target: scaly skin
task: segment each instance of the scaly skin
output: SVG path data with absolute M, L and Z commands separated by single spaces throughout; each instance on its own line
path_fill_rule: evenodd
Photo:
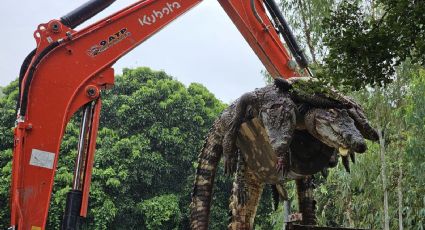
M 321 171 L 322 168 L 335 167 L 336 165 L 331 161 L 335 153 L 334 149 L 322 143 L 313 137 L 305 130 L 301 131 L 296 130 L 290 149 L 291 147 L 292 159 L 297 156 L 301 159 L 291 161 L 290 175 L 295 175 L 292 179 L 296 180 L 300 211 L 304 217 L 302 223 L 313 225 L 315 224 L 315 201 L 313 197 L 313 187 L 312 180 L 310 176 L 303 175 L 303 173 L 313 173 Z M 265 184 L 275 184 L 276 194 L 275 200 L 279 197 L 286 197 L 285 192 L 281 185 L 285 182 L 276 176 L 277 172 L 269 174 L 264 174 L 258 173 L 264 167 L 272 167 L 272 165 L 265 166 L 262 161 L 253 158 L 249 158 L 256 162 L 253 163 L 249 162 L 249 166 L 245 170 L 246 181 L 251 181 L 245 184 L 247 187 L 248 195 L 245 203 L 241 203 L 238 198 L 239 185 L 237 178 L 233 185 L 230 208 L 232 213 L 232 221 L 227 228 L 232 229 L 253 229 L 255 214 L 246 215 L 246 213 L 251 213 L 256 210 Z M 320 161 L 318 166 L 313 166 L 314 171 L 304 171 L 305 167 L 308 167 L 310 162 L 306 163 L 306 166 L 300 164 L 302 159 Z M 262 152 L 257 155 L 263 156 L 267 154 Z M 237 171 L 236 179 L 239 175 L 239 171 Z M 251 186 L 254 186 L 254 191 L 251 190 Z M 240 143 L 246 143 L 244 140 Z M 314 146 L 312 148 L 306 146 Z
M 208 229 L 208 220 L 214 179 L 216 172 L 217 166 L 221 158 L 223 150 L 222 147 L 222 141 L 223 137 L 219 130 L 219 126 L 221 123 L 218 119 L 213 125 L 205 140 L 204 145 L 198 158 L 198 165 L 196 173 L 195 185 L 192 192 L 191 215 L 191 229 Z
M 253 92 L 246 94 L 226 109 L 216 121 L 208 135 L 204 146 L 198 158 L 199 163 L 195 179 L 195 184 L 192 196 L 192 211 L 191 216 L 192 220 L 191 225 L 192 229 L 207 229 L 210 202 L 213 182 L 218 161 L 224 152 L 226 173 L 233 173 L 236 169 L 238 154 L 236 144 L 236 135 L 240 125 L 243 121 L 255 118 L 259 118 L 263 122 L 269 137 L 270 142 L 274 152 L 283 157 L 288 151 L 294 129 L 296 125 L 295 112 L 295 105 L 292 101 L 287 93 L 282 93 L 275 85 L 270 85 L 259 89 Z M 239 115 L 243 112 L 243 116 Z
M 283 92 L 274 86 L 267 86 L 265 87 L 245 94 L 234 103 L 230 108 L 235 108 L 224 112 L 222 118 L 227 119 L 224 123 L 228 125 L 224 131 L 223 148 L 225 160 L 225 173 L 230 174 L 234 172 L 236 168 L 237 150 L 236 144 L 237 134 L 241 124 L 248 119 L 259 118 L 263 123 L 270 140 L 273 149 L 280 159 L 277 166 L 280 171 L 287 168 L 289 146 L 296 124 L 296 115 L 295 113 L 296 107 L 289 94 Z
M 264 183 L 256 177 L 252 170 L 246 170 L 244 175 L 246 182 L 247 189 L 245 192 L 250 195 L 247 196 L 244 204 L 241 204 L 239 198 L 239 188 L 240 184 L 235 181 L 233 184 L 232 195 L 231 195 L 229 208 L 232 212 L 232 216 L 230 224 L 228 225 L 228 229 L 236 230 L 240 230 L 253 229 L 254 220 L 263 189 Z
M 328 168 L 334 152 L 332 148 L 343 147 L 350 148 L 359 144 L 351 143 L 347 146 L 350 140 L 361 135 L 354 125 L 369 125 L 366 119 L 359 122 L 352 119 L 364 118 L 365 116 L 349 117 L 344 108 L 350 109 L 345 103 L 338 103 L 320 95 L 315 95 L 310 97 L 296 98 L 298 103 L 294 103 L 294 94 L 285 91 L 283 87 L 267 86 L 244 95 L 225 110 L 221 116 L 217 119 L 208 135 L 204 146 L 199 156 L 198 165 L 192 197 L 191 211 L 191 229 L 207 229 L 213 182 L 218 163 L 223 153 L 225 162 L 225 172 L 229 174 L 237 170 L 236 180 L 233 190 L 231 207 L 233 218 L 228 228 L 251 229 L 264 182 L 268 180 L 274 180 L 276 184 L 282 183 L 289 178 L 301 180 L 305 175 L 292 172 L 289 159 L 291 142 L 294 136 L 294 129 L 309 129 L 302 131 L 313 135 L 316 139 L 314 146 L 329 145 L 331 148 L 315 150 L 323 153 L 328 161 L 322 168 Z M 251 127 L 255 134 L 253 140 L 239 141 L 242 123 L 250 124 L 256 121 L 257 127 Z M 261 166 L 260 160 L 269 157 L 271 164 Z M 327 106 L 335 106 L 335 110 L 314 110 L 315 106 L 319 108 L 327 108 Z M 257 145 L 249 146 L 261 139 Z M 281 165 L 275 166 L 280 159 Z M 350 135 L 342 135 L 346 132 L 351 133 Z M 296 156 L 304 153 L 295 152 Z M 256 157 L 259 161 L 253 161 Z M 266 151 L 260 149 L 264 147 Z M 311 100 L 315 97 L 320 98 Z

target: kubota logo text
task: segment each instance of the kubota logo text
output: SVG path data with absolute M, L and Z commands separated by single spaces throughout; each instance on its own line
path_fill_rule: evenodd
M 176 2 L 172 2 L 174 3 L 168 3 L 161 9 L 152 11 L 152 14 L 143 16 L 138 19 L 141 26 L 150 25 L 154 24 L 155 23 L 159 20 L 168 15 L 169 15 L 174 12 L 174 10 L 178 9 L 181 7 L 180 3 Z
M 94 45 L 87 50 L 88 55 L 93 57 L 105 51 L 116 44 L 120 42 L 127 37 L 131 35 L 131 33 L 126 29 L 128 28 L 124 28 L 119 31 L 118 31 L 114 34 L 110 35 L 107 39 L 100 41 L 98 44 Z

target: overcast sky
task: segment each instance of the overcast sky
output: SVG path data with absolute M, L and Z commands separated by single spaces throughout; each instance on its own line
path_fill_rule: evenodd
M 155 70 L 163 70 L 188 86 L 192 82 L 198 82 L 204 85 L 219 98 L 225 102 L 230 102 L 246 92 L 265 85 L 260 72 L 264 67 L 230 20 L 216 0 L 204 0 L 202 3 L 187 13 L 118 61 L 114 66 L 116 72 L 120 74 L 122 67 L 129 67 L 148 66 Z M 0 37 L 0 86 L 5 86 L 17 77 L 21 63 L 25 57 L 35 46 L 35 41 L 33 37 L 33 33 L 38 24 L 47 22 L 51 19 L 59 18 L 68 12 L 85 2 L 86 0 L 21 0 L 17 1 L 2 1 L 0 9 L 0 22 L 3 33 Z M 82 26 L 78 27 L 77 30 L 106 16 L 136 1 L 137 0 L 119 0 L 109 8 Z

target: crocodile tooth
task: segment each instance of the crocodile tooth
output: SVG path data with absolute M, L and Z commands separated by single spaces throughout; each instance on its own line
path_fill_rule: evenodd
M 355 160 L 356 162 L 355 157 L 355 153 L 353 152 L 350 153 L 350 158 L 353 164 L 355 164 Z
M 339 147 L 339 152 L 341 156 L 347 156 L 349 151 L 348 149 L 341 147 Z
M 348 156 L 343 156 L 342 158 L 342 162 L 346 171 L 349 173 L 350 173 L 349 159 Z

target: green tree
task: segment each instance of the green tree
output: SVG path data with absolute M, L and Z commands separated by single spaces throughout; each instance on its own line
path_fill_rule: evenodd
M 324 28 L 322 25 L 322 21 L 331 15 L 331 11 L 336 1 L 334 0 L 281 0 L 281 8 L 291 27 L 297 37 L 299 44 L 303 47 L 307 54 L 311 59 L 312 63 L 316 65 L 321 63 L 326 54 L 326 49 L 324 46 L 323 41 L 325 34 Z
M 366 1 L 343 0 L 324 23 L 325 37 L 324 42 L 329 52 L 325 59 L 325 72 L 322 76 L 335 85 L 343 85 L 354 90 L 358 90 L 367 86 L 384 86 L 393 81 L 396 75 L 396 67 L 408 59 L 417 64 L 423 65 L 425 61 L 425 17 L 423 13 L 425 9 L 425 1 L 397 0 L 382 0 L 372 1 L 371 7 L 364 7 Z
M 373 228 L 394 229 L 398 222 L 398 228 L 422 229 L 423 224 L 415 218 L 422 217 L 423 203 L 416 194 L 422 191 L 417 189 L 409 190 L 409 195 L 406 194 L 406 186 L 413 186 L 419 181 L 412 181 L 418 171 L 418 165 L 409 158 L 409 149 L 413 149 L 411 140 L 416 140 L 420 135 L 416 132 L 423 132 L 423 124 L 407 119 L 409 112 L 415 114 L 418 108 L 412 108 L 412 104 L 424 101 L 415 88 L 420 88 L 421 81 L 417 81 L 417 65 L 424 65 L 425 49 L 424 29 L 425 19 L 423 12 L 425 8 L 425 2 L 421 1 L 396 0 L 380 0 L 371 2 L 343 0 L 324 23 L 326 34 L 325 44 L 329 50 L 329 54 L 325 59 L 324 72 L 318 76 L 339 87 L 342 85 L 352 90 L 361 90 L 355 94 L 362 99 L 381 134 L 380 143 L 380 159 L 371 159 L 371 162 L 380 162 L 380 171 L 374 170 L 365 175 L 368 181 L 373 181 L 366 189 L 378 191 L 367 197 L 359 193 L 362 202 L 371 198 L 369 205 L 373 201 L 382 201 L 383 210 L 379 209 L 375 216 L 368 219 L 355 220 L 356 224 L 373 226 Z M 410 206 L 412 199 L 420 204 L 414 215 L 406 215 L 407 210 L 413 210 Z M 346 205 L 339 204 L 340 210 L 356 209 L 360 203 L 351 208 Z M 417 96 L 414 101 L 407 100 L 412 94 Z M 353 195 L 351 188 L 347 186 L 349 196 Z M 371 216 L 366 212 L 358 210 L 365 216 Z M 382 182 L 376 181 L 378 174 Z M 352 205 L 356 202 L 353 196 Z M 340 176 L 336 181 L 341 181 Z M 408 200 L 410 205 L 405 205 Z M 416 152 L 419 146 L 415 146 Z M 363 167 L 369 167 L 366 163 Z M 336 190 L 341 189 L 337 185 Z M 337 205 L 338 199 L 333 205 Z
M 8 195 L 9 197 L 9 189 L 11 181 L 10 174 L 11 176 L 11 164 L 13 141 L 13 132 L 12 127 L 14 123 L 15 114 L 15 102 L 17 98 L 18 94 L 17 87 L 17 81 L 14 81 L 8 86 L 3 89 L 4 96 L 0 98 L 0 203 L 2 208 L 0 210 L 0 228 L 7 228 L 9 220 L 9 210 L 10 209 L 6 208 L 9 202 Z
M 405 169 L 403 180 L 403 189 L 402 191 L 404 195 L 403 204 L 403 213 L 404 219 L 403 223 L 406 229 L 425 229 L 425 201 L 424 197 L 425 191 L 425 179 L 423 175 L 425 175 L 425 154 L 424 152 L 425 140 L 425 71 L 423 68 L 418 71 L 412 73 L 411 87 L 407 99 L 407 105 L 403 113 L 403 117 L 407 125 L 407 136 L 403 166 Z
M 178 223 L 181 215 L 178 204 L 178 197 L 174 195 L 162 195 L 164 196 L 159 196 L 143 201 L 139 206 L 140 212 L 145 216 L 146 224 L 147 229 L 151 230 L 160 229 L 177 229 Z

